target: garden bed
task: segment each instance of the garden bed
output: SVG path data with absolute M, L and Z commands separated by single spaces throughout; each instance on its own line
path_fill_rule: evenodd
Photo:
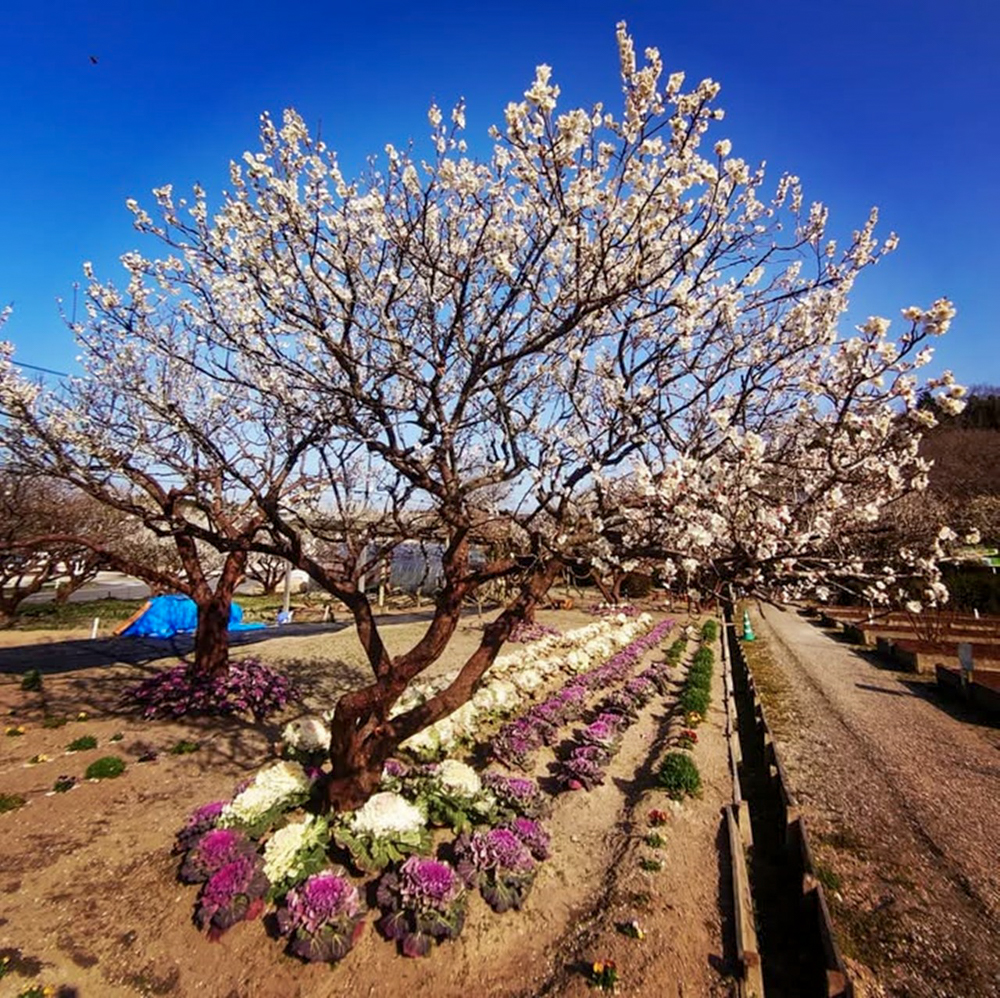
M 682 726 L 672 693 L 654 699 L 625 733 L 601 786 L 557 795 L 551 820 L 552 857 L 542 865 L 522 911 L 495 915 L 477 895 L 471 902 L 461 937 L 436 948 L 424 959 L 406 960 L 368 924 L 354 950 L 339 965 L 304 964 L 284 953 L 282 940 L 268 938 L 260 923 L 238 924 L 214 944 L 191 923 L 195 890 L 177 883 L 173 835 L 196 804 L 232 795 L 233 785 L 266 764 L 280 726 L 231 719 L 145 723 L 112 713 L 117 690 L 144 672 L 118 667 L 44 679 L 49 715 L 69 718 L 63 727 L 42 727 L 37 694 L 23 693 L 12 677 L 0 685 L 0 700 L 24 734 L 4 736 L 0 792 L 22 795 L 29 803 L 0 817 L 5 846 L 0 871 L 6 921 L 0 923 L 0 956 L 7 953 L 15 970 L 0 982 L 0 996 L 15 995 L 32 982 L 74 986 L 83 995 L 317 996 L 337 992 L 384 995 L 486 995 L 587 994 L 593 961 L 615 960 L 626 994 L 731 994 L 731 983 L 716 968 L 725 966 L 720 902 L 719 809 L 730 793 L 717 693 L 693 753 L 702 771 L 703 796 L 678 805 L 654 787 L 653 769 Z M 292 661 L 288 637 L 254 647 L 266 659 L 272 643 L 316 710 L 359 675 L 354 652 L 330 664 L 332 636 L 326 634 Z M 128 766 L 119 777 L 92 783 L 79 779 L 92 760 L 118 755 Z M 594 618 L 564 611 L 538 617 L 565 630 Z M 64 793 L 48 794 L 59 775 L 75 775 L 78 785 Z M 457 640 L 453 661 L 478 635 L 472 624 Z M 67 745 L 89 734 L 98 746 L 66 755 Z M 668 816 L 649 841 L 651 809 Z M 626 934 L 634 922 L 644 939 Z

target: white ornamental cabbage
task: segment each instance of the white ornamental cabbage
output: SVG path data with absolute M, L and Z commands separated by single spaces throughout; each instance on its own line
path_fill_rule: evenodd
M 301 853 L 322 844 L 328 836 L 328 830 L 326 822 L 310 814 L 303 822 L 289 824 L 276 831 L 265 844 L 263 870 L 271 884 L 277 884 L 296 873 Z
M 275 806 L 309 793 L 310 781 L 303 768 L 299 763 L 291 761 L 281 761 L 257 773 L 251 784 L 224 807 L 220 815 L 219 824 L 224 827 L 234 825 L 252 825 Z
M 476 796 L 482 789 L 481 781 L 475 770 L 466 764 L 454 759 L 445 759 L 440 764 L 435 774 L 436 779 L 445 787 L 470 797 Z
M 384 791 L 375 794 L 359 809 L 352 814 L 351 821 L 352 831 L 369 835 L 375 838 L 395 837 L 421 831 L 426 825 L 424 816 L 418 808 L 398 794 L 388 791 Z
M 321 718 L 308 717 L 295 720 L 288 723 L 283 729 L 282 737 L 286 745 L 295 750 L 305 752 L 325 751 L 329 746 L 331 734 L 330 730 Z
M 517 688 L 523 692 L 530 693 L 537 689 L 545 682 L 539 672 L 532 668 L 525 668 L 512 675 L 512 679 Z

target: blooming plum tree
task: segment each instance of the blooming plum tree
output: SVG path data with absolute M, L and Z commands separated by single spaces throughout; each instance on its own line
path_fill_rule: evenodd
M 127 253 L 125 288 L 90 279 L 87 322 L 77 327 L 88 373 L 58 394 L 32 390 L 4 363 L 0 396 L 12 432 L 46 455 L 45 467 L 106 495 L 123 479 L 150 499 L 149 525 L 176 538 L 200 540 L 238 559 L 251 549 L 289 560 L 348 606 L 371 669 L 371 681 L 339 700 L 332 725 L 327 793 L 333 808 L 354 809 L 375 791 L 384 761 L 402 741 L 465 703 L 508 636 L 570 563 L 609 567 L 654 560 L 667 571 L 694 573 L 701 565 L 756 586 L 820 584 L 841 518 L 876 516 L 881 505 L 922 484 L 915 369 L 930 360 L 925 341 L 946 331 L 954 310 L 947 300 L 904 311 L 905 328 L 894 342 L 886 319 L 873 318 L 845 338 L 837 330 L 857 276 L 895 248 L 896 236 L 877 241 L 875 211 L 841 248 L 827 235 L 827 209 L 805 202 L 799 179 L 786 175 L 767 193 L 764 172 L 734 155 L 725 137 L 706 146 L 706 134 L 723 116 L 712 79 L 686 89 L 682 72 L 664 76 L 659 52 L 648 48 L 641 66 L 624 24 L 617 28 L 624 106 L 560 109 L 551 70 L 542 65 L 522 99 L 509 104 L 486 159 L 466 150 L 464 105 L 430 109 L 429 157 L 391 146 L 353 181 L 295 111 L 261 119 L 261 149 L 230 165 L 230 187 L 212 209 L 201 187 L 187 203 L 162 186 L 153 213 L 130 201 L 137 229 L 161 247 L 159 258 Z M 391 655 L 382 638 L 362 581 L 401 542 L 416 537 L 441 544 L 442 576 L 433 616 L 413 648 Z M 418 706 L 390 716 L 406 686 L 443 654 L 468 596 L 499 579 L 514 593 L 450 685 Z M 472 558 L 477 537 L 503 536 L 502 557 Z M 947 374 L 932 386 L 948 406 L 961 394 Z

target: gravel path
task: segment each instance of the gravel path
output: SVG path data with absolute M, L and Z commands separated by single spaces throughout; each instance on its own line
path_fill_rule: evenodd
M 879 667 L 874 660 L 794 612 L 767 608 L 757 618 L 762 643 L 747 648 L 780 753 L 804 813 L 843 949 L 858 971 L 862 994 L 944 998 L 995 998 L 1000 995 L 1000 729 L 943 698 L 924 679 Z

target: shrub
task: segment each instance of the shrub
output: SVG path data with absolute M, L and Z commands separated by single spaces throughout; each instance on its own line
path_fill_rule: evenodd
M 67 747 L 67 752 L 74 752 L 88 750 L 96 748 L 98 744 L 97 737 L 90 735 L 85 735 L 73 740 Z
M 85 779 L 109 779 L 118 777 L 125 771 L 126 767 L 124 760 L 115 756 L 105 756 L 95 761 L 88 766 L 85 772 Z
M 701 640 L 707 643 L 711 643 L 715 641 L 718 635 L 718 625 L 716 619 L 708 619 L 703 625 L 701 631 Z
M 708 691 L 701 687 L 691 686 L 683 690 L 678 701 L 685 716 L 696 714 L 703 716 L 706 714 L 711 699 Z
M 48 729 L 54 729 L 66 725 L 68 719 L 66 717 L 53 715 L 46 715 L 42 721 L 42 727 Z
M 701 778 L 697 767 L 692 757 L 682 752 L 670 752 L 665 756 L 657 775 L 657 782 L 668 794 L 673 799 L 678 800 L 699 795 L 701 791 Z
M 648 872 L 658 872 L 662 870 L 663 866 L 662 861 L 654 858 L 646 857 L 642 857 L 639 862 L 641 869 Z

